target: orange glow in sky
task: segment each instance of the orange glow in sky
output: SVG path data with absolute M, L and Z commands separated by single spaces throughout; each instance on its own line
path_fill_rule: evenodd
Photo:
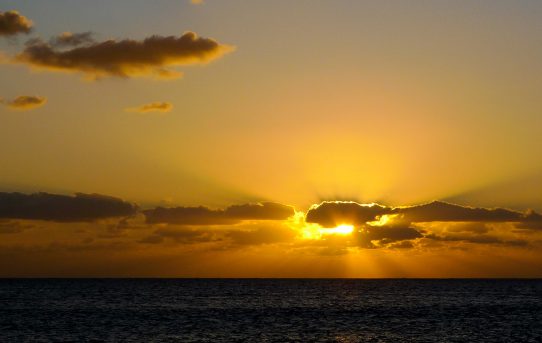
M 537 156 L 542 149 L 542 101 L 542 48 L 539 31 L 542 2 L 450 2 L 428 1 L 398 2 L 366 1 L 143 1 L 117 0 L 100 7 L 92 2 L 41 1 L 21 2 L 0 0 L 0 276 L 141 276 L 412 277 L 446 276 L 542 277 L 542 159 Z M 9 21 L 1 14 L 12 10 Z

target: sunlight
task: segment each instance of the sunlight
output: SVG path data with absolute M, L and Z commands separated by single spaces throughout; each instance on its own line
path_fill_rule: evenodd
M 373 226 L 385 226 L 389 224 L 390 222 L 391 221 L 398 216 L 398 214 L 394 214 L 386 215 L 387 214 L 377 217 L 377 220 L 373 221 L 367 222 L 368 225 Z
M 296 211 L 296 214 L 289 219 L 290 223 L 290 227 L 300 232 L 300 238 L 304 240 L 316 240 L 321 239 L 325 235 L 340 235 L 345 236 L 351 234 L 354 230 L 354 226 L 349 224 L 340 224 L 333 228 L 322 228 L 319 224 L 313 223 L 309 223 L 305 222 L 305 213 L 301 211 Z
M 323 234 L 332 234 L 347 235 L 352 233 L 354 229 L 353 225 L 346 224 L 343 224 L 339 225 L 334 228 L 323 228 L 319 231 Z

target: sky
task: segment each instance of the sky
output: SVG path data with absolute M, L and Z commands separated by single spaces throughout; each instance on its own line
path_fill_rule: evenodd
M 390 1 L 320 0 L 278 1 L 101 0 L 0 0 L 0 276 L 157 277 L 542 277 L 542 139 L 542 43 L 540 39 L 542 4 L 538 1 Z

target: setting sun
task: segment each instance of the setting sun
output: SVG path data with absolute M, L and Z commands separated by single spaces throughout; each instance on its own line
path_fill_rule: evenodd
M 340 224 L 342 225 L 339 225 L 334 228 L 323 228 L 319 231 L 323 234 L 332 234 L 347 235 L 352 233 L 354 229 L 353 225 L 344 224 Z

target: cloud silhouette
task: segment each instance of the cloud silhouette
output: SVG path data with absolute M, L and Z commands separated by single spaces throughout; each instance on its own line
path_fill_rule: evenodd
M 15 56 L 15 62 L 26 64 L 32 67 L 53 71 L 80 72 L 91 78 L 112 77 L 130 78 L 140 76 L 151 76 L 159 78 L 166 78 L 179 77 L 180 73 L 170 68 L 175 66 L 209 62 L 222 56 L 233 49 L 231 46 L 221 44 L 212 39 L 199 37 L 194 32 L 187 32 L 178 37 L 172 36 L 167 37 L 155 35 L 140 41 L 128 39 L 118 41 L 114 40 L 93 43 L 64 50 L 40 40 L 33 40 L 29 42 L 23 52 Z
M 311 207 L 306 214 L 306 221 L 309 223 L 316 223 L 324 227 L 334 227 L 341 224 L 361 225 L 369 221 L 373 220 L 378 216 L 385 214 L 391 213 L 391 209 L 387 207 L 377 204 L 360 204 L 355 202 L 345 201 L 326 201 Z
M 169 112 L 173 109 L 173 105 L 171 103 L 167 102 L 153 102 L 151 103 L 145 104 L 137 107 L 124 109 L 127 110 L 125 111 L 132 112 L 144 113 L 155 112 Z
M 542 216 L 534 211 L 529 211 L 525 213 L 515 211 L 501 208 L 490 209 L 464 206 L 438 201 L 420 205 L 400 207 L 389 207 L 376 204 L 366 205 L 353 202 L 324 202 L 309 209 L 306 218 L 307 222 L 319 224 L 326 227 L 335 226 L 344 223 L 355 225 L 361 225 L 374 220 L 383 215 L 401 215 L 402 220 L 406 222 L 516 222 L 534 223 L 542 222 Z
M 246 246 L 251 246 L 289 242 L 292 242 L 296 236 L 296 231 L 286 225 L 280 224 L 271 224 L 261 223 L 255 224 L 247 223 L 237 225 L 233 225 L 224 229 L 209 228 L 179 227 L 171 227 L 159 228 L 150 235 L 140 240 L 139 243 L 152 244 L 163 244 L 166 240 L 179 244 L 220 243 L 220 249 L 234 249 Z
M 428 234 L 424 236 L 424 238 L 444 242 L 460 242 L 476 244 L 492 244 L 508 246 L 518 246 L 522 247 L 528 245 L 528 241 L 521 239 L 514 239 L 510 240 L 501 238 L 493 235 L 484 234 L 476 235 L 454 234 Z
M 87 45 L 95 42 L 92 32 L 73 33 L 69 32 L 65 32 L 50 39 L 49 44 L 55 47 L 73 47 L 83 45 Z
M 91 222 L 96 220 L 114 217 L 122 217 L 134 215 L 137 211 L 137 206 L 117 198 L 96 194 L 90 194 L 76 193 L 75 196 L 60 195 L 45 193 L 26 194 L 18 193 L 10 193 L 0 192 L 0 218 L 5 219 L 19 219 L 40 220 L 60 222 Z
M 394 226 L 389 226 L 377 227 L 367 226 L 365 230 L 359 232 L 359 238 L 363 240 L 378 241 L 380 245 L 419 238 L 422 238 L 423 236 L 419 231 L 411 227 L 407 226 L 402 227 Z
M 0 12 L 0 36 L 11 36 L 22 33 L 28 34 L 32 29 L 33 22 L 25 17 L 21 15 L 16 11 L 7 11 L 5 12 Z
M 8 101 L 0 99 L 0 103 L 1 103 L 10 108 L 16 110 L 20 110 L 24 111 L 27 110 L 31 110 L 45 105 L 47 101 L 47 97 L 37 96 L 29 96 L 23 95 L 25 96 L 19 96 L 12 100 L 8 100 Z
M 506 209 L 499 208 L 491 209 L 462 206 L 439 201 L 435 201 L 430 203 L 421 205 L 394 209 L 395 212 L 402 213 L 406 219 L 415 222 L 449 221 L 462 222 L 517 222 L 526 220 L 526 214 Z
M 181 207 L 169 208 L 159 207 L 152 209 L 143 211 L 146 217 L 146 222 L 150 224 L 164 223 L 182 225 L 230 225 L 238 223 L 244 220 L 284 220 L 295 214 L 293 207 L 276 203 L 266 202 L 258 204 L 252 204 L 236 205 L 228 207 L 224 210 L 220 209 L 216 210 L 201 206 L 199 207 Z

